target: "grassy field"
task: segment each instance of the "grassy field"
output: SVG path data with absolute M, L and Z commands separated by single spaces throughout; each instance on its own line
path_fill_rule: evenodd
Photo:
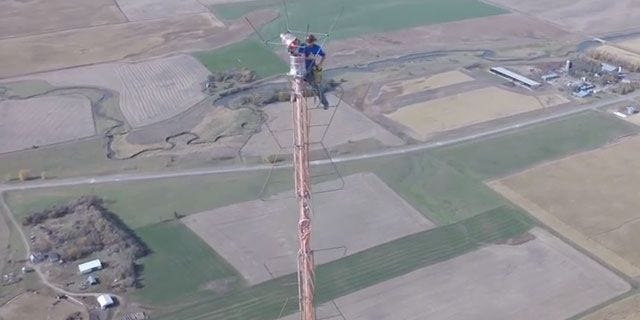
M 317 1 L 307 0 L 291 0 L 287 3 L 290 27 L 299 30 L 305 30 L 308 23 L 311 31 L 322 32 L 328 32 L 341 8 L 344 7 L 344 13 L 333 35 L 336 38 L 345 38 L 381 32 L 397 30 L 422 25 L 433 24 L 505 13 L 502 9 L 488 5 L 476 0 L 399 0 L 392 3 L 382 0 L 352 0 L 348 1 L 334 0 Z M 285 23 L 283 6 L 281 1 L 250 1 L 238 3 L 217 5 L 211 7 L 217 16 L 223 19 L 237 19 L 250 12 L 260 9 L 271 8 L 282 11 L 282 17 L 263 28 L 265 35 L 269 37 L 277 36 L 284 28 Z
M 347 2 L 339 0 L 316 1 L 308 0 L 288 1 L 289 24 L 292 29 L 305 30 L 308 24 L 312 32 L 328 32 L 340 12 L 340 8 L 344 7 L 344 13 L 332 35 L 332 39 L 346 38 L 375 33 L 397 30 L 422 25 L 434 24 L 505 13 L 502 9 L 488 5 L 476 0 L 404 0 L 394 1 L 392 5 L 383 0 L 351 0 Z M 211 71 L 230 66 L 243 66 L 256 71 L 262 76 L 284 72 L 284 64 L 271 52 L 255 40 L 247 40 L 243 42 L 210 52 L 196 55 Z M 261 32 L 265 38 L 277 40 L 277 36 L 286 29 L 282 1 L 268 0 L 215 5 L 210 7 L 219 18 L 230 20 L 237 19 L 250 12 L 267 8 L 281 11 L 281 17 L 263 27 Z M 242 60 L 239 64 L 237 58 Z
M 198 293 L 210 295 L 215 295 L 214 290 L 232 290 L 240 284 L 242 280 L 241 276 L 221 257 L 187 227 L 178 221 L 162 223 L 137 229 L 136 233 L 145 243 L 149 244 L 152 253 L 141 260 L 144 267 L 142 280 L 143 288 L 134 294 L 137 298 L 152 305 L 162 305 L 166 303 L 174 303 L 188 299 L 190 295 Z M 167 235 L 171 235 L 170 241 L 167 241 Z M 206 290 L 208 285 L 211 290 Z
M 623 121 L 594 112 L 586 112 L 554 122 L 534 126 L 513 133 L 478 141 L 474 141 L 436 150 L 431 153 L 464 174 L 471 175 L 482 180 L 506 175 L 526 168 L 538 163 L 563 157 L 565 155 L 597 148 L 617 138 L 628 135 L 638 133 L 638 127 Z
M 249 39 L 218 49 L 211 51 L 195 53 L 194 56 L 207 68 L 212 72 L 217 72 L 224 71 L 235 68 L 247 68 L 253 70 L 261 77 L 266 77 L 277 74 L 287 72 L 287 66 L 284 61 L 277 56 L 274 52 L 268 49 L 265 45 L 254 39 Z
M 381 178 L 386 183 L 413 206 L 420 211 L 430 220 L 439 225 L 448 224 L 462 220 L 484 211 L 490 210 L 505 204 L 506 202 L 478 180 L 461 174 L 450 166 L 428 155 L 412 155 L 389 161 L 380 165 L 375 171 Z
M 95 194 L 104 198 L 107 202 L 109 209 L 120 216 L 123 221 L 131 228 L 135 229 L 165 221 L 174 219 L 174 212 L 185 215 L 244 201 L 253 200 L 257 197 L 266 178 L 266 172 L 216 175 L 214 176 L 197 176 L 193 177 L 131 182 L 124 184 L 113 183 L 65 188 L 58 188 L 34 190 L 7 193 L 6 198 L 15 215 L 19 217 L 31 211 L 41 210 L 56 202 L 64 201 L 86 194 Z
M 318 267 L 316 271 L 317 286 L 316 302 L 319 304 L 426 266 L 458 256 L 476 249 L 484 244 L 516 236 L 530 229 L 532 222 L 519 211 L 507 206 L 503 206 L 457 223 L 408 236 Z M 194 320 L 214 319 L 219 320 L 276 319 L 282 309 L 286 315 L 297 310 L 297 298 L 296 275 L 292 274 L 248 288 L 237 291 L 225 297 L 205 298 L 198 302 L 175 311 L 156 317 L 156 319 L 171 319 Z

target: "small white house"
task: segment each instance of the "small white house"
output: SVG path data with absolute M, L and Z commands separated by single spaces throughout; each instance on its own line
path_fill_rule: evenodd
M 113 305 L 115 303 L 114 302 L 111 296 L 107 294 L 105 294 L 97 297 L 98 304 L 100 305 L 100 308 L 104 310 L 105 309 Z
M 97 259 L 79 265 L 78 267 L 81 274 L 85 274 L 90 273 L 97 270 L 101 270 L 102 269 L 102 265 L 101 260 Z

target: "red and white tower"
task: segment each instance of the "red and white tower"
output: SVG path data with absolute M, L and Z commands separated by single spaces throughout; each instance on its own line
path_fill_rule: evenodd
M 310 124 L 309 111 L 304 94 L 305 83 L 304 78 L 306 73 L 304 56 L 297 53 L 297 40 L 295 36 L 289 33 L 279 35 L 283 44 L 289 48 L 290 56 L 290 70 L 289 74 L 292 78 L 291 102 L 293 109 L 293 128 L 294 132 L 293 151 L 293 159 L 295 190 L 299 217 L 298 230 L 299 249 L 298 254 L 298 272 L 299 304 L 301 320 L 315 320 L 314 297 L 314 267 L 313 252 L 311 248 L 311 194 L 309 161 L 310 147 Z

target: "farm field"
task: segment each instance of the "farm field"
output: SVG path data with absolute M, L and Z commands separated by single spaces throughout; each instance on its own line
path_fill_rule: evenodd
M 331 58 L 328 63 L 339 66 L 362 63 L 379 60 L 383 57 L 395 57 L 420 52 L 449 51 L 453 48 L 470 50 L 491 49 L 498 53 L 516 47 L 535 52 L 549 50 L 555 41 L 573 41 L 574 36 L 558 27 L 518 13 L 509 13 L 456 21 L 452 21 L 438 24 L 418 26 L 395 31 L 382 32 L 371 36 L 332 40 L 327 46 Z
M 212 72 L 219 72 L 234 68 L 238 69 L 245 68 L 252 70 L 260 77 L 267 77 L 288 72 L 288 66 L 283 60 L 261 43 L 253 38 L 251 38 L 211 51 L 206 51 L 195 53 L 194 56 L 206 67 Z
M 609 56 L 614 58 L 622 62 L 625 62 L 631 65 L 640 65 L 640 55 L 639 53 L 624 49 L 622 49 L 626 47 L 621 47 L 610 45 L 603 45 L 593 49 L 597 52 L 603 53 L 605 56 Z M 635 47 L 639 46 L 634 41 L 631 46 Z M 625 43 L 623 42 L 621 45 Z
M 137 235 L 150 246 L 152 253 L 141 260 L 144 267 L 142 284 L 144 288 L 134 293 L 135 296 L 148 303 L 155 305 L 162 305 L 166 303 L 175 303 L 179 301 L 187 301 L 190 296 L 196 294 L 207 295 L 218 295 L 230 292 L 243 283 L 241 276 L 222 258 L 195 234 L 179 221 L 173 221 L 146 226 L 135 230 Z
M 46 97 L 39 97 L 23 100 L 0 100 L 0 109 L 0 153 L 4 153 L 29 148 L 93 136 L 95 131 L 90 101 L 82 96 L 50 96 Z
M 127 59 L 155 56 L 172 52 L 179 46 L 183 51 L 189 47 L 197 49 L 195 42 L 208 36 L 223 32 L 221 25 L 208 14 L 194 14 L 194 15 L 174 17 L 162 19 L 101 26 L 16 38 L 0 39 L 0 78 L 4 78 L 26 74 L 83 65 Z M 56 43 L 56 46 L 48 46 L 42 47 L 42 43 Z
M 398 146 L 404 144 L 403 141 L 344 102 L 339 100 L 334 94 L 326 94 L 331 107 L 328 111 L 315 106 L 313 98 L 308 99 L 312 129 L 310 136 L 311 148 L 317 148 L 319 143 L 323 143 L 325 147 L 330 148 L 350 143 L 371 139 L 378 141 L 382 146 Z M 264 110 L 267 116 L 267 122 L 259 133 L 253 135 L 242 150 L 243 155 L 264 155 L 290 153 L 292 149 L 293 133 L 291 121 L 291 106 L 289 102 L 269 104 Z M 269 130 L 273 131 L 272 135 Z M 333 108 L 337 105 L 337 109 Z
M 503 241 L 521 234 L 530 229 L 530 221 L 516 210 L 508 207 L 502 207 L 478 215 L 474 217 L 458 223 L 421 232 L 380 245 L 359 253 L 319 266 L 316 271 L 316 303 L 321 304 L 421 268 L 456 257 L 474 250 L 487 243 Z M 199 301 L 189 305 L 183 305 L 177 310 L 159 315 L 155 319 L 165 320 L 172 319 L 192 320 L 199 319 L 236 319 L 275 320 L 281 312 L 285 315 L 295 312 L 296 306 L 297 287 L 295 281 L 295 274 L 286 276 L 265 282 L 253 287 L 242 289 L 224 297 L 204 297 Z M 289 303 L 285 304 L 286 299 L 290 299 Z
M 421 92 L 427 90 L 431 90 L 466 82 L 472 81 L 475 79 L 459 71 L 455 70 L 415 79 L 403 80 L 385 84 L 380 89 L 378 94 L 383 95 L 391 94 L 394 96 L 401 96 Z
M 121 111 L 129 124 L 134 127 L 146 125 L 168 119 L 195 105 L 206 97 L 202 90 L 202 85 L 210 73 L 195 59 L 188 55 L 177 55 L 171 57 L 152 60 L 136 63 L 110 63 L 43 73 L 25 77 L 25 79 L 44 80 L 56 87 L 75 87 L 92 86 L 105 88 L 118 92 Z
M 623 0 L 612 3 L 604 0 L 585 0 L 581 1 L 563 0 L 544 0 L 540 1 L 516 0 L 491 0 L 490 3 L 535 16 L 559 25 L 574 32 L 587 32 L 596 35 L 600 35 L 634 29 L 640 27 L 638 20 L 640 13 L 636 12 L 637 5 L 635 1 L 631 0 Z
M 309 23 L 312 32 L 328 32 L 341 8 L 345 6 L 345 13 L 332 35 L 332 40 L 358 37 L 363 35 L 402 29 L 423 25 L 428 25 L 486 16 L 500 15 L 507 11 L 473 0 L 456 0 L 452 1 L 430 0 L 426 6 L 424 1 L 412 0 L 395 1 L 393 7 L 380 0 L 370 1 L 360 0 L 347 2 L 336 0 L 317 2 L 309 0 L 289 1 L 288 8 L 291 28 L 303 30 Z M 271 73 L 261 71 L 262 76 L 283 72 L 282 62 L 273 59 L 273 52 L 262 49 L 249 54 L 243 50 L 242 45 L 226 47 L 221 56 L 217 56 L 218 49 L 210 52 L 207 64 L 218 65 L 235 57 L 245 57 L 242 66 L 252 69 L 270 69 Z M 283 11 L 282 1 L 242 1 L 209 6 L 217 17 L 227 20 L 235 20 L 248 13 L 266 9 Z M 285 23 L 282 11 L 279 18 L 261 28 L 261 33 L 267 38 L 274 38 L 283 30 Z M 338 49 L 332 45 L 328 46 L 331 58 L 327 61 L 330 65 L 343 64 L 336 54 L 344 54 L 346 50 Z M 262 46 L 258 41 L 249 40 L 253 43 L 245 45 L 255 47 Z M 370 43 L 359 48 L 365 48 L 371 45 Z
M 387 2 L 379 0 L 370 1 L 364 0 L 358 0 L 346 2 L 337 0 L 330 0 L 319 2 L 308 0 L 301 0 L 288 2 L 289 21 L 291 28 L 303 31 L 308 23 L 311 27 L 311 31 L 320 32 L 328 32 L 342 6 L 346 14 L 340 22 L 340 27 L 335 30 L 334 38 L 344 38 L 353 37 L 380 32 L 402 29 L 420 25 L 432 24 L 506 13 L 506 11 L 475 0 L 455 0 L 451 1 L 433 0 L 422 1 L 416 0 L 404 0 L 394 1 L 393 6 L 389 6 Z M 281 2 L 275 1 L 264 3 L 255 1 L 212 6 L 216 15 L 223 19 L 234 20 L 250 12 L 260 9 L 271 8 L 283 11 Z M 279 35 L 285 17 L 281 18 L 264 27 L 263 31 L 268 38 Z
M 604 308 L 586 316 L 579 319 L 581 320 L 631 320 L 640 318 L 640 296 L 636 295 L 632 296 L 624 299 L 614 303 Z
M 42 210 L 55 203 L 60 203 L 87 194 L 96 194 L 107 200 L 108 208 L 118 215 L 130 228 L 135 229 L 165 221 L 175 219 L 174 211 L 181 215 L 186 215 L 229 205 L 240 202 L 253 200 L 257 198 L 266 179 L 267 171 L 241 173 L 166 179 L 120 183 L 94 184 L 89 187 L 83 186 L 60 188 L 53 188 L 5 193 L 6 199 L 14 214 L 20 217 L 32 211 Z
M 634 136 L 596 150 L 587 152 L 538 166 L 517 174 L 501 179 L 500 183 L 544 211 L 585 236 L 617 254 L 636 267 L 640 267 L 640 257 L 636 246 L 640 241 L 640 226 L 637 222 L 640 217 L 636 209 L 640 204 L 632 193 L 626 192 L 640 181 L 634 159 L 637 149 L 640 145 L 640 137 Z
M 569 154 L 595 149 L 622 137 L 638 133 L 638 128 L 623 121 L 594 112 L 584 112 L 552 122 L 529 127 L 507 134 L 441 148 L 432 151 L 433 156 L 440 159 L 461 172 L 476 177 L 481 180 L 500 177 L 520 171 L 544 161 L 554 160 Z
M 64 299 L 60 300 L 54 305 L 53 304 L 56 300 L 54 296 L 46 293 L 39 293 L 25 293 L 0 308 L 0 319 L 7 320 L 18 320 L 27 319 L 38 320 L 63 319 L 78 311 L 84 320 L 89 317 L 85 309 L 68 300 Z
M 115 3 L 109 0 L 84 1 L 80 0 L 38 0 L 30 1 L 8 0 L 2 2 L 2 10 L 0 14 L 0 38 L 14 37 L 86 27 L 127 22 L 122 14 Z
M 388 118 L 409 128 L 413 137 L 419 140 L 426 140 L 435 133 L 451 130 L 469 125 L 530 111 L 546 107 L 541 104 L 535 97 L 517 93 L 495 87 L 489 87 L 442 98 L 426 101 L 403 107 L 392 113 L 387 115 Z
M 296 203 L 291 190 L 267 199 L 241 203 L 188 216 L 182 221 L 236 268 L 250 284 L 255 284 L 277 277 L 296 272 L 297 236 L 287 230 L 294 230 L 298 219 L 289 213 L 296 211 Z M 313 201 L 314 227 L 316 231 L 313 244 L 316 251 L 315 260 L 316 264 L 323 264 L 367 249 L 404 236 L 431 228 L 434 225 L 396 194 L 372 173 L 365 173 L 345 177 L 343 190 L 315 194 Z M 315 189 L 324 189 L 324 184 L 335 185 L 332 181 L 316 185 Z
M 530 233 L 536 238 L 522 244 L 512 245 L 492 245 L 375 285 L 334 300 L 344 319 L 354 320 L 377 319 L 381 320 L 426 318 L 431 319 L 565 319 L 593 306 L 627 292 L 632 287 L 612 272 L 541 229 L 533 229 Z
M 201 4 L 196 0 L 116 0 L 118 6 L 129 21 L 137 21 L 163 18 L 180 15 L 208 12 L 207 8 Z

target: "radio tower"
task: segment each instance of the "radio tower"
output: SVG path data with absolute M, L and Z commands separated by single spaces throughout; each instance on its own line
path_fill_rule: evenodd
M 305 57 L 296 53 L 297 38 L 289 32 L 280 35 L 283 44 L 292 49 L 290 57 L 290 70 L 289 74 L 292 78 L 291 102 L 293 106 L 293 126 L 294 136 L 293 147 L 294 187 L 299 218 L 297 231 L 299 243 L 298 260 L 298 271 L 299 307 L 302 320 L 315 320 L 314 297 L 314 267 L 313 252 L 311 248 L 311 202 L 309 155 L 309 130 L 310 126 L 309 111 L 304 94 L 304 88 L 305 84 L 304 77 L 306 73 L 305 64 Z
M 280 42 L 289 50 L 290 70 L 288 74 L 292 79 L 291 100 L 293 111 L 293 151 L 294 189 L 297 202 L 298 218 L 297 233 L 299 244 L 297 259 L 299 299 L 299 307 L 301 320 L 316 320 L 314 302 L 314 264 L 313 251 L 311 247 L 311 181 L 309 160 L 310 156 L 310 123 L 309 108 L 304 94 L 306 69 L 305 56 L 298 53 L 299 40 L 295 34 L 303 35 L 305 32 L 290 30 L 287 9 L 286 0 L 283 2 L 287 32 L 280 34 Z M 342 15 L 344 7 L 335 20 L 328 33 L 319 34 L 323 39 L 321 47 L 323 47 Z M 271 41 L 265 40 L 249 19 L 245 18 L 247 22 L 266 45 Z M 308 25 L 306 35 L 310 34 Z

